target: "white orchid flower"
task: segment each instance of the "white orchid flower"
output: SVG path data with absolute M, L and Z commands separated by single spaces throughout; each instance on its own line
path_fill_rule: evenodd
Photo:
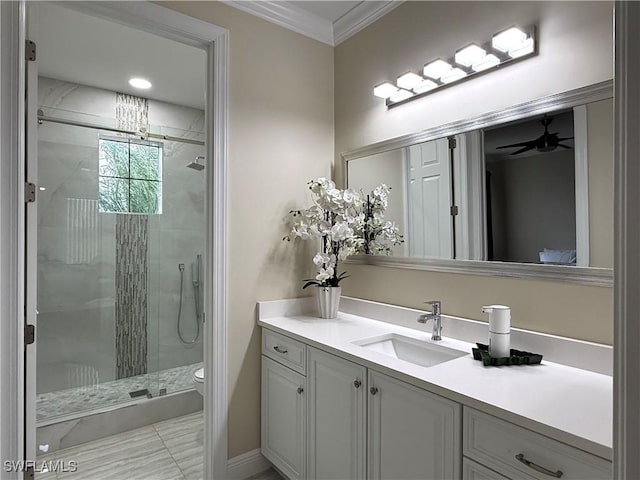
M 328 254 L 320 252 L 319 252 L 314 256 L 313 261 L 313 263 L 317 266 L 319 267 L 330 262 L 330 258 Z
M 331 237 L 332 241 L 343 241 L 349 237 L 353 236 L 354 232 L 352 228 L 345 222 L 341 222 L 334 225 L 331 229 Z
M 316 280 L 320 282 L 324 282 L 330 278 L 334 275 L 334 270 L 331 266 L 327 268 L 321 268 L 320 270 L 316 276 Z

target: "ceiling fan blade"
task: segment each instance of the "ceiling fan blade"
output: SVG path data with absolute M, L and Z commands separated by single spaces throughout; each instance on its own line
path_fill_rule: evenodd
M 530 145 L 511 153 L 511 155 L 515 155 L 531 150 L 535 148 L 535 145 Z
M 533 148 L 534 145 L 535 147 L 535 141 L 529 141 L 527 142 L 523 142 L 507 145 L 499 146 L 495 148 L 498 149 L 509 148 L 516 147 L 528 147 Z
M 575 138 L 573 137 L 566 137 L 562 138 L 558 138 L 559 143 L 561 141 L 563 141 L 573 139 Z
M 558 146 L 566 149 L 572 149 L 573 147 L 562 144 L 558 144 Z

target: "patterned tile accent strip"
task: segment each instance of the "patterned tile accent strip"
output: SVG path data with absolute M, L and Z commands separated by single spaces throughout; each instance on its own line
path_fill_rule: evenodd
M 116 379 L 124 378 L 147 373 L 147 295 L 148 247 L 148 215 L 118 214 L 116 218 L 116 318 Z
M 121 93 L 116 93 L 116 128 L 136 132 L 146 132 L 149 130 L 148 107 L 148 100 L 143 98 Z
M 168 394 L 186 390 L 193 388 L 192 378 L 195 371 L 203 366 L 202 362 L 190 365 L 177 367 L 161 371 L 103 383 L 94 385 L 38 394 L 36 400 L 36 414 L 38 422 L 72 414 L 90 411 L 132 401 L 129 392 L 147 388 L 156 397 L 160 388 L 166 388 Z M 136 398 L 137 403 L 142 400 Z M 157 383 L 159 378 L 159 387 Z

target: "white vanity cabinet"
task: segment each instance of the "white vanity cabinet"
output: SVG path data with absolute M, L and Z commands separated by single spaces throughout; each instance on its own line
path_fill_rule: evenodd
M 383 374 L 370 370 L 368 379 L 369 391 L 368 412 L 369 444 L 368 455 L 369 479 L 456 479 L 460 477 L 460 439 L 461 405 Z
M 263 338 L 262 375 L 261 436 L 262 454 L 291 480 L 301 480 L 306 478 L 306 424 L 307 420 L 305 362 L 305 345 L 273 332 L 268 332 Z M 290 366 L 301 372 L 293 371 Z
M 358 480 L 366 478 L 366 368 L 354 363 L 314 348 L 308 347 L 308 392 L 307 396 L 308 408 L 307 476 L 311 479 L 349 479 Z
M 315 479 L 435 479 L 442 480 L 459 478 L 461 405 L 360 365 L 265 329 L 263 333 L 262 382 L 262 450 L 264 455 L 291 480 L 304 478 Z M 306 362 L 301 359 L 300 352 L 307 352 Z
M 316 347 L 324 344 L 311 342 L 313 346 L 265 328 L 262 346 L 262 452 L 288 479 L 349 479 L 398 480 L 402 479 L 529 480 L 602 480 L 612 478 L 612 464 L 608 460 L 418 387 L 401 380 L 389 368 L 384 374 L 367 366 L 372 365 L 350 353 L 340 356 Z M 335 346 L 326 349 L 335 352 Z
M 612 478 L 612 464 L 608 461 L 534 432 L 468 407 L 464 407 L 463 456 L 473 461 L 472 467 L 478 463 L 489 469 L 481 472 L 477 469 L 464 467 L 463 479 L 468 480 L 483 478 L 507 479 L 530 479 L 549 480 L 555 478 L 566 480 L 603 480 Z M 486 471 L 498 472 L 493 476 L 487 477 Z

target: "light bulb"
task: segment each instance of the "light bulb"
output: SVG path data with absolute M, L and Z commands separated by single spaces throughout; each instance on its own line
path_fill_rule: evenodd
M 485 57 L 487 53 L 484 49 L 474 44 L 472 44 L 456 52 L 455 57 L 455 62 L 466 67 L 468 67 L 473 64 L 477 63 Z
M 432 62 L 424 66 L 424 75 L 431 78 L 436 80 L 442 77 L 452 70 L 453 67 L 448 63 L 444 61 L 439 59 Z
M 374 95 L 380 98 L 386 99 L 398 93 L 399 89 L 393 85 L 387 82 L 379 85 L 375 87 L 373 91 Z
M 527 34 L 521 30 L 515 27 L 512 27 L 492 37 L 492 46 L 493 48 L 503 52 L 507 52 L 519 45 L 527 39 Z

